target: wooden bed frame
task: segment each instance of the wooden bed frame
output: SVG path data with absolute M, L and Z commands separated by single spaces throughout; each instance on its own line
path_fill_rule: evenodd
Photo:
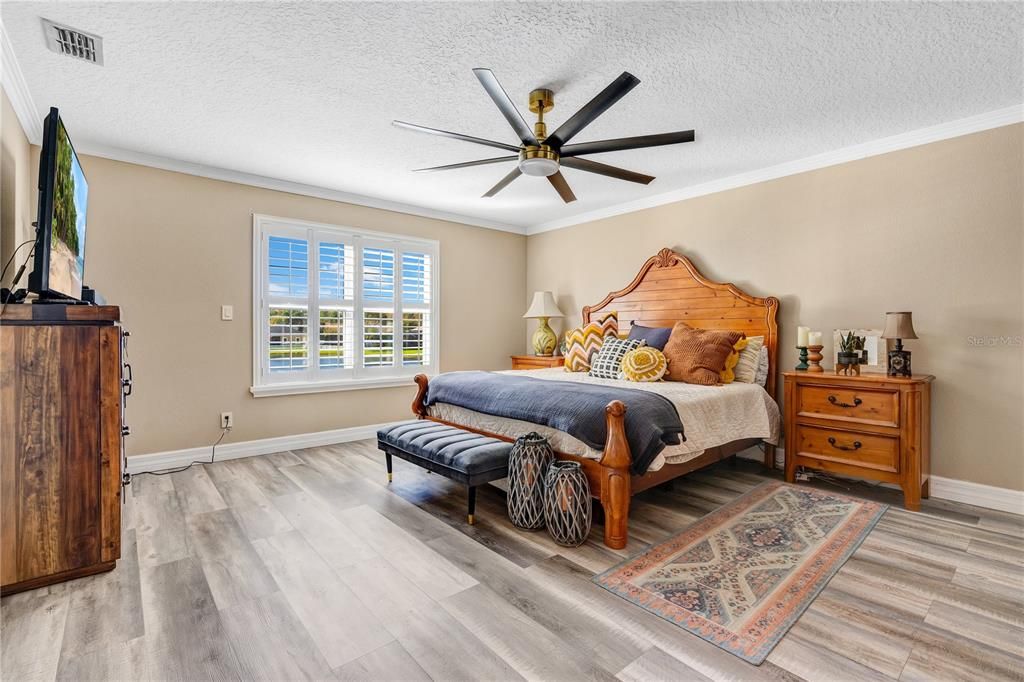
M 714 282 L 701 275 L 688 258 L 666 247 L 647 260 L 633 281 L 621 290 L 609 293 L 600 303 L 582 308 L 584 325 L 597 313 L 613 310 L 618 313 L 620 329 L 627 329 L 632 322 L 646 326 L 667 327 L 682 321 L 695 328 L 739 330 L 750 336 L 764 335 L 768 351 L 769 369 L 766 390 L 774 399 L 777 374 L 777 315 L 780 301 L 773 297 L 761 298 L 749 295 L 730 283 Z M 630 473 L 631 455 L 624 428 L 626 406 L 620 401 L 613 401 L 606 406 L 607 436 L 602 458 L 598 461 L 556 451 L 557 458 L 579 462 L 588 477 L 593 496 L 599 500 L 604 512 L 604 543 L 615 550 L 627 545 L 630 498 L 634 494 L 704 467 L 759 443 L 760 439 L 743 439 L 705 450 L 700 456 L 680 464 L 666 464 L 662 469 L 639 476 Z M 514 439 L 430 417 L 424 404 L 428 386 L 428 376 L 420 374 L 414 378 L 419 387 L 411 409 L 420 418 L 449 424 L 508 441 Z M 775 446 L 765 444 L 764 464 L 770 468 L 774 465 Z

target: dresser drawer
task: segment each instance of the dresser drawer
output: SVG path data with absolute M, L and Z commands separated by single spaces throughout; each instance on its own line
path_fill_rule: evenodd
M 798 457 L 809 457 L 825 462 L 834 462 L 863 468 L 895 473 L 899 470 L 899 438 L 804 425 L 798 425 L 796 437 Z
M 875 425 L 898 427 L 899 403 L 899 392 L 873 389 L 865 390 L 853 387 L 831 387 L 811 385 L 800 385 L 798 389 L 798 416 L 808 416 Z

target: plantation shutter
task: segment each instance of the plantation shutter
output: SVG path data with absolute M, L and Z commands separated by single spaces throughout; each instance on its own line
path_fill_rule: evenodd
M 436 370 L 437 243 L 295 221 L 255 216 L 254 265 L 258 277 L 254 297 L 254 395 L 273 395 L 310 390 L 343 389 L 346 383 L 366 387 L 384 381 Z M 260 386 L 280 387 L 260 392 Z

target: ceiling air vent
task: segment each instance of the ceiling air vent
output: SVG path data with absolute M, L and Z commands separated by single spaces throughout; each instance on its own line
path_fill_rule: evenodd
M 42 19 L 47 45 L 51 51 L 74 58 L 101 65 L 103 64 L 102 45 L 102 37 L 66 26 L 60 25 L 46 19 Z

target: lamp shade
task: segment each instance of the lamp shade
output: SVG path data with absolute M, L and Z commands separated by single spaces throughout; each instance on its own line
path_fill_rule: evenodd
M 522 317 L 526 318 L 557 317 L 564 317 L 564 314 L 558 308 L 551 291 L 538 291 L 534 293 L 532 302 L 528 310 Z
M 918 339 L 913 327 L 911 312 L 886 312 L 886 322 L 882 337 L 884 338 L 905 339 Z

